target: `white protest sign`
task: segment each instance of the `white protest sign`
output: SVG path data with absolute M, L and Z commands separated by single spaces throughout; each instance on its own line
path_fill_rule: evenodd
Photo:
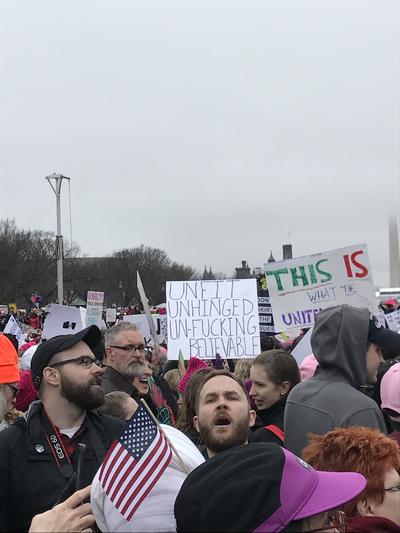
M 223 358 L 237 358 L 254 357 L 260 353 L 260 341 L 258 307 L 256 279 L 233 279 L 235 280 L 201 281 L 179 281 L 167 282 L 166 288 L 167 298 L 168 338 L 168 359 L 178 359 L 180 349 L 186 359 L 193 356 L 205 359 L 215 358 L 217 353 Z
M 60 335 L 72 334 L 76 333 L 84 328 L 82 322 L 80 309 L 75 307 L 56 304 L 52 304 L 50 312 L 45 321 L 42 334 L 42 339 L 49 339 L 55 336 Z
M 349 247 L 298 258 L 266 264 L 265 268 L 270 298 L 274 319 L 275 331 L 278 332 L 300 327 L 308 327 L 314 324 L 316 315 L 323 309 L 337 305 L 346 304 L 357 307 L 366 307 L 374 314 L 378 313 L 378 308 L 366 245 L 355 245 Z
M 389 313 L 385 314 L 385 318 L 389 328 L 393 331 L 398 332 L 400 331 L 400 310 L 396 310 Z
M 153 345 L 153 340 L 149 325 L 147 318 L 145 314 L 139 314 L 135 315 L 123 315 L 123 321 L 129 322 L 135 324 L 142 333 L 145 338 L 146 343 Z M 157 337 L 159 343 L 166 342 L 165 334 L 163 332 L 163 323 L 166 324 L 166 315 L 152 315 L 152 317 Z
M 107 308 L 106 311 L 106 323 L 115 323 L 116 321 L 116 316 L 117 310 L 114 308 Z
M 92 291 L 87 291 L 87 299 L 86 312 L 87 310 L 86 319 L 86 326 L 95 325 L 101 329 L 102 325 L 102 317 L 104 297 L 104 292 Z
M 23 344 L 25 339 L 25 335 L 23 331 L 21 329 L 16 319 L 11 315 L 4 329 L 3 333 L 7 333 L 11 334 L 15 336 L 18 342 L 19 347 Z

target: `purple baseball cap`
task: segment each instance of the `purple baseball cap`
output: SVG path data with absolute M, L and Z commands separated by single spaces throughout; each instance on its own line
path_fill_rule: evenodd
M 298 520 L 340 507 L 360 494 L 366 486 L 366 478 L 361 474 L 353 472 L 333 472 L 317 471 L 304 461 L 287 450 L 282 449 L 285 459 L 280 488 L 280 496 L 281 506 L 261 524 L 254 531 L 255 533 L 278 532 L 293 520 Z
M 231 531 L 280 532 L 292 521 L 298 520 L 340 507 L 360 494 L 368 483 L 362 474 L 351 472 L 321 472 L 314 469 L 295 455 L 275 444 L 265 443 L 250 443 L 221 452 L 195 469 L 186 479 L 181 488 L 175 503 L 175 514 L 178 532 L 209 531 Z

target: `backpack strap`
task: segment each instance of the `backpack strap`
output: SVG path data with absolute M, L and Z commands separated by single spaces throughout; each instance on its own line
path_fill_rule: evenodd
M 266 425 L 268 426 L 264 426 L 264 429 L 270 431 L 282 441 L 283 444 L 284 440 L 284 433 L 278 426 L 274 425 Z

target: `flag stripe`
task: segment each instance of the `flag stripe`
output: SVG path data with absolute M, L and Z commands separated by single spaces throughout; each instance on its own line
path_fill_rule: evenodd
M 129 521 L 130 520 L 139 507 L 143 501 L 147 496 L 153 487 L 157 482 L 167 467 L 172 457 L 172 453 L 170 449 L 164 454 L 164 458 L 157 471 L 148 481 L 141 494 L 138 495 L 133 502 L 134 506 L 131 504 L 130 508 L 131 510 L 128 509 L 125 516 Z
M 112 476 L 107 489 L 109 493 L 112 491 L 115 484 L 118 486 L 120 473 L 126 466 L 127 468 L 125 469 L 129 470 L 129 464 L 133 461 L 134 463 L 134 461 L 130 454 L 125 450 L 123 450 L 123 455 L 121 460 L 119 463 L 118 468 L 116 468 Z
M 114 451 L 115 452 L 109 467 L 105 473 L 104 476 L 104 482 L 103 486 L 106 491 L 108 491 L 109 481 L 114 471 L 114 469 L 118 468 L 119 465 L 126 452 L 125 448 L 124 448 L 119 442 Z
M 100 475 L 100 479 L 105 483 L 114 464 L 117 456 L 120 451 L 121 447 L 120 443 L 117 441 L 115 441 L 115 445 L 112 452 L 108 458 L 104 462 L 104 466 L 103 471 Z
M 159 447 L 156 453 L 152 458 L 151 462 L 147 466 L 147 467 L 144 471 L 140 472 L 139 476 L 135 478 L 135 482 L 132 486 L 131 494 L 127 494 L 124 498 L 120 503 L 120 505 L 122 508 L 123 515 L 127 509 L 130 505 L 132 501 L 140 491 L 143 485 L 146 481 L 153 473 L 157 468 L 159 463 L 162 459 L 165 454 L 165 444 L 166 443 L 162 442 L 162 446 Z
M 154 443 L 153 443 L 146 452 L 143 456 L 139 464 L 132 458 L 131 469 L 125 469 L 124 473 L 121 470 L 117 486 L 115 490 L 110 498 L 112 502 L 118 497 L 116 504 L 117 508 L 119 507 L 121 499 L 118 494 L 121 490 L 124 491 L 126 484 L 125 482 L 128 475 L 130 479 L 128 485 L 130 485 L 132 480 L 136 478 L 138 471 L 140 474 L 142 467 L 142 461 L 147 465 L 148 458 L 151 454 Z
M 101 480 L 103 475 L 103 473 L 108 462 L 109 458 L 113 452 L 115 447 L 117 446 L 118 442 L 119 441 L 115 440 L 112 445 L 110 449 L 108 451 L 102 463 L 99 475 L 99 479 Z
M 152 444 L 147 452 L 147 456 L 144 461 L 139 464 L 135 465 L 135 467 L 130 473 L 130 480 L 134 480 L 135 485 L 138 478 L 147 467 L 153 458 L 152 449 L 160 445 L 160 434 L 158 434 L 158 438 Z M 121 482 L 119 487 L 122 491 L 115 505 L 120 508 L 126 495 L 129 490 L 132 486 L 132 483 L 125 484 L 125 477 Z
M 124 518 L 131 519 L 137 510 L 164 472 L 170 462 L 172 455 L 168 440 L 146 410 L 141 404 L 125 427 L 121 436 L 113 444 L 105 458 L 99 472 L 99 480 L 107 496 Z

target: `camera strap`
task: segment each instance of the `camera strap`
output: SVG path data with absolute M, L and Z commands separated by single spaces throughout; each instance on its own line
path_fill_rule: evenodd
M 69 479 L 72 476 L 74 469 L 68 454 L 63 443 L 59 432 L 52 422 L 43 407 L 41 419 L 42 428 L 45 434 L 47 441 L 52 452 L 53 457 L 62 475 L 65 479 Z

